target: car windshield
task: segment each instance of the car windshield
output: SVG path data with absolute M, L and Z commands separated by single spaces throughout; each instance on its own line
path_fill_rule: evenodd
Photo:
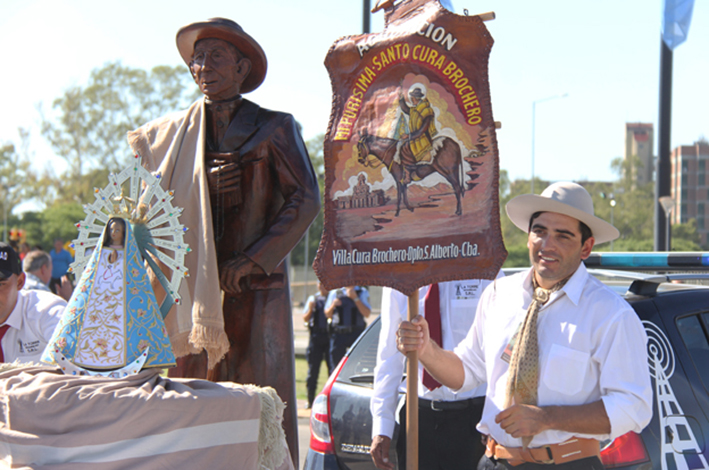
M 358 341 L 353 346 L 352 352 L 348 358 L 339 375 L 338 379 L 355 383 L 372 383 L 374 376 L 374 369 L 376 365 L 376 361 L 379 333 L 381 326 L 380 321 L 375 321 L 363 334 Z

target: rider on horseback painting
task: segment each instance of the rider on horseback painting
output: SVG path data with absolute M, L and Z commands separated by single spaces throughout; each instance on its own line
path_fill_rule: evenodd
M 500 225 L 499 186 L 499 164 L 496 129 L 489 90 L 488 63 L 493 40 L 483 21 L 493 15 L 456 15 L 443 7 L 440 0 L 407 0 L 386 3 L 384 32 L 341 37 L 330 49 L 325 60 L 333 90 L 333 106 L 323 146 L 325 173 L 323 236 L 313 268 L 326 286 L 334 288 L 344 285 L 384 285 L 411 296 L 421 286 L 442 280 L 495 278 L 506 255 Z M 438 257 L 438 248 L 445 246 L 459 253 Z
M 408 94 L 412 107 L 408 103 L 400 90 L 399 93 L 399 106 L 403 113 L 408 114 L 408 134 L 405 128 L 405 120 L 401 117 L 397 130 L 400 135 L 400 142 L 398 156 L 404 167 L 403 177 L 401 183 L 406 184 L 412 182 L 412 172 L 415 176 L 416 165 L 420 162 L 430 163 L 433 137 L 437 134 L 435 122 L 435 113 L 426 95 L 426 87 L 420 83 L 416 83 L 409 88 Z

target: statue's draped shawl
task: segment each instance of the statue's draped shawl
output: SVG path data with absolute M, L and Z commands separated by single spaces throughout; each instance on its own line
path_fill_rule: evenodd
M 164 186 L 176 188 L 174 203 L 184 209 L 182 216 L 190 224 L 190 230 L 185 233 L 185 240 L 193 250 L 184 263 L 192 275 L 181 284 L 180 291 L 183 301 L 175 306 L 165 319 L 170 339 L 177 357 L 200 353 L 203 349 L 207 351 L 209 369 L 213 368 L 229 350 L 230 344 L 224 329 L 222 298 L 211 217 L 211 205 L 204 163 L 204 153 L 206 133 L 205 122 L 204 99 L 199 99 L 187 110 L 162 117 L 128 133 L 129 144 L 149 170 L 161 173 Z
M 45 362 L 54 363 L 53 352 L 57 352 L 79 367 L 102 370 L 122 368 L 134 361 L 148 348 L 148 356 L 144 367 L 174 367 L 175 359 L 160 311 L 130 225 L 126 222 L 125 247 L 115 266 L 107 264 L 107 257 L 112 249 L 99 244 L 92 254 L 57 327 L 42 357 Z M 107 224 L 104 233 L 109 229 Z

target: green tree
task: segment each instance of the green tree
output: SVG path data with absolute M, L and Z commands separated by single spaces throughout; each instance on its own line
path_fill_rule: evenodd
M 510 185 L 511 183 L 509 177 L 508 171 L 504 169 L 500 169 L 499 174 L 499 180 L 498 185 L 499 193 L 499 197 L 502 198 L 508 194 L 510 189 Z
M 672 251 L 701 251 L 701 237 L 697 229 L 697 223 L 696 219 L 690 219 L 688 222 L 671 226 L 671 247 Z
M 25 212 L 21 218 L 11 218 L 12 227 L 24 229 L 25 233 L 25 239 L 32 246 L 39 246 L 46 251 L 52 250 L 55 238 L 61 238 L 66 241 L 70 241 L 76 238 L 78 234 L 76 223 L 84 219 L 85 215 L 82 204 L 75 202 L 69 203 L 58 203 L 41 211 L 35 211 Z
M 526 244 L 526 242 L 524 243 L 517 243 L 513 245 L 506 245 L 508 255 L 503 265 L 504 268 L 523 267 L 530 267 L 529 251 Z
M 0 143 L 0 195 L 9 220 L 8 226 L 25 229 L 28 243 L 50 249 L 54 238 L 73 239 L 76 235 L 75 224 L 84 217 L 81 205 L 93 200 L 93 189 L 104 187 L 108 182 L 108 173 L 122 168 L 133 155 L 126 141 L 126 132 L 162 115 L 185 108 L 201 95 L 185 67 L 157 66 L 149 71 L 131 68 L 115 62 L 93 70 L 85 86 L 75 86 L 68 89 L 45 110 L 40 106 L 42 136 L 47 140 L 57 155 L 66 160 L 69 169 L 60 174 L 49 167 L 38 171 L 35 165 L 29 165 L 35 158 L 29 151 L 29 132 L 20 128 L 20 146 Z M 18 202 L 34 199 L 46 207 L 43 211 L 26 213 L 20 218 L 11 217 L 10 212 Z
M 45 198 L 71 199 L 75 196 L 81 201 L 85 201 L 90 190 L 86 184 L 78 184 L 91 171 L 104 170 L 115 171 L 124 166 L 132 155 L 126 140 L 126 132 L 169 112 L 185 108 L 200 95 L 185 67 L 158 66 L 149 71 L 132 68 L 114 61 L 92 71 L 86 86 L 73 86 L 53 102 L 50 112 L 46 113 L 41 109 L 42 121 L 42 133 L 57 154 L 66 160 L 69 168 L 65 174 L 57 176 L 47 172 L 42 177 L 46 187 L 56 187 L 57 194 L 45 194 Z M 103 176 L 101 172 L 95 176 Z
M 613 251 L 651 251 L 653 235 L 653 209 L 654 191 L 652 183 L 638 187 L 631 178 L 625 178 L 622 172 L 623 161 L 617 158 L 612 165 L 620 175 L 616 182 L 579 182 L 590 194 L 594 203 L 595 216 L 613 223 L 620 232 L 620 238 L 613 242 Z M 500 195 L 501 223 L 504 241 L 509 254 L 503 267 L 520 267 L 529 265 L 526 233 L 515 226 L 508 218 L 504 208 L 507 202 L 518 195 L 529 193 L 531 188 L 528 180 L 517 180 L 507 184 L 507 192 Z M 610 251 L 611 243 L 605 243 L 594 247 L 594 251 Z M 535 190 L 538 186 L 542 191 L 550 183 L 535 179 Z
M 4 219 L 9 217 L 14 207 L 21 202 L 27 197 L 28 189 L 25 183 L 30 172 L 30 164 L 28 160 L 23 159 L 13 144 L 8 143 L 0 145 L 0 197 L 2 197 L 2 215 Z
M 44 234 L 42 218 L 42 212 L 34 211 L 30 211 L 22 214 L 21 220 L 18 221 L 18 227 L 23 229 L 25 233 L 26 242 L 30 244 L 31 247 L 39 246 L 46 251 L 51 249 L 51 245 L 47 245 L 44 240 Z
M 500 185 L 500 219 L 503 238 L 508 254 L 503 267 L 507 268 L 516 267 L 525 267 L 530 266 L 527 244 L 527 237 L 526 233 L 515 226 L 508 217 L 505 208 L 506 204 L 513 198 L 523 194 L 529 194 L 531 190 L 531 185 L 529 180 L 517 180 L 510 182 L 506 173 L 501 172 L 501 182 L 504 182 L 505 193 L 502 190 L 504 185 Z M 538 188 L 544 189 L 548 184 L 548 182 L 535 178 L 535 193 Z
M 314 169 L 318 179 L 321 195 L 324 196 L 324 155 L 323 150 L 324 134 L 319 134 L 305 142 Z M 308 254 L 307 265 L 311 266 L 316 256 L 323 230 L 324 221 L 322 208 L 308 230 Z M 291 253 L 291 264 L 301 266 L 306 262 L 305 257 L 305 244 L 306 238 L 304 235 Z
M 78 232 L 75 224 L 83 219 L 85 215 L 82 204 L 76 203 L 66 203 L 64 204 L 59 204 L 53 207 L 45 209 L 41 214 L 42 228 L 41 244 L 45 247 L 49 247 L 53 246 L 53 241 L 57 238 L 61 238 L 66 241 L 76 238 Z

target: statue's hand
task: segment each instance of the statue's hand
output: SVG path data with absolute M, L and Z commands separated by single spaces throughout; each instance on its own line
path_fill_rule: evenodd
M 255 266 L 255 263 L 243 254 L 240 254 L 222 264 L 220 271 L 220 276 L 221 286 L 224 291 L 230 294 L 240 294 L 242 291 L 240 284 L 241 279 L 250 274 Z
M 212 160 L 206 162 L 207 168 L 207 179 L 211 195 L 230 193 L 239 190 L 242 171 L 238 164 L 231 162 L 227 162 L 220 160 Z

